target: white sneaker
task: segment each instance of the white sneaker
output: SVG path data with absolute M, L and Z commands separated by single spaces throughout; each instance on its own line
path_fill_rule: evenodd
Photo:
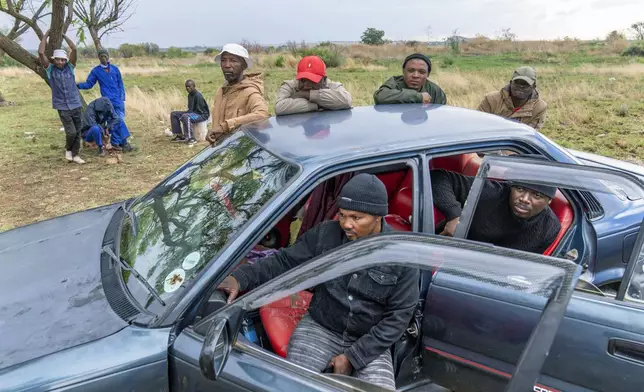
M 72 162 L 73 160 L 72 152 L 70 151 L 66 151 L 65 157 L 67 161 Z
M 73 158 L 73 162 L 77 163 L 78 164 L 85 164 L 85 161 L 84 160 L 79 157 L 81 156 L 74 156 Z

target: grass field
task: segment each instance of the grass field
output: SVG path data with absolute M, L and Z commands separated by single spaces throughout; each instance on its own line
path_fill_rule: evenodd
M 64 162 L 64 135 L 56 112 L 51 109 L 50 91 L 43 81 L 29 71 L 15 67 L 0 68 L 0 90 L 13 106 L 0 107 L 0 201 L 0 231 L 21 225 L 120 200 L 143 193 L 204 146 L 188 147 L 169 143 L 163 132 L 169 125 L 168 113 L 172 110 L 186 108 L 184 81 L 191 77 L 209 102 L 224 79 L 212 57 L 197 56 L 178 60 L 142 58 L 113 60 L 121 69 L 127 89 L 127 123 L 134 136 L 132 143 L 139 147 L 138 151 L 124 156 L 124 163 L 108 164 L 105 158 L 94 157 L 94 150 L 85 150 L 80 155 L 89 162 L 82 167 Z M 548 116 L 543 133 L 564 146 L 640 163 L 644 160 L 644 61 L 625 58 L 618 55 L 544 51 L 505 53 L 451 55 L 442 51 L 432 55 L 435 64 L 431 78 L 445 90 L 451 105 L 475 108 L 486 93 L 499 89 L 506 84 L 515 66 L 528 64 L 538 69 L 540 93 L 549 105 Z M 389 76 L 400 73 L 400 58 L 413 50 L 404 47 L 395 53 L 375 55 L 365 48 L 364 52 L 354 51 L 342 67 L 329 69 L 329 79 L 343 82 L 353 96 L 354 105 L 372 105 L 372 93 Z M 258 69 L 264 71 L 266 95 L 272 110 L 277 89 L 282 81 L 293 77 L 297 59 L 288 53 L 257 56 Z M 80 61 L 77 70 L 77 80 L 82 81 L 94 64 L 92 59 Z M 99 95 L 97 85 L 94 90 L 82 93 L 88 101 Z M 282 56 L 283 67 L 275 67 L 278 56 Z M 25 137 L 25 132 L 35 132 L 35 138 Z

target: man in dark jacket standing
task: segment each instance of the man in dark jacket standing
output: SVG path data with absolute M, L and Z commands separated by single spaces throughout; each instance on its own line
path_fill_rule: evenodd
M 186 142 L 189 144 L 195 144 L 196 141 L 193 130 L 193 124 L 205 121 L 210 117 L 210 113 L 208 105 L 200 92 L 196 88 L 194 80 L 187 80 L 185 84 L 186 91 L 188 92 L 188 111 L 175 111 L 171 113 L 171 127 L 172 132 L 176 136 L 171 140 L 174 142 Z M 180 126 L 183 124 L 183 132 Z
M 95 143 L 98 147 L 98 156 L 104 156 L 104 142 L 107 142 L 113 130 L 119 127 L 121 120 L 110 101 L 107 97 L 101 97 L 91 102 L 87 107 L 83 115 L 81 133 L 84 141 L 88 143 Z
M 66 150 L 65 157 L 68 162 L 73 162 L 84 165 L 84 161 L 79 155 L 81 134 L 80 136 L 82 106 L 80 95 L 75 82 L 75 69 L 77 58 L 76 46 L 67 36 L 63 36 L 70 49 L 69 58 L 65 50 L 61 49 L 54 50 L 51 60 L 45 55 L 46 48 L 50 32 L 48 30 L 40 42 L 38 53 L 41 64 L 46 71 L 52 93 L 52 106 L 58 113 L 66 134 Z
M 483 187 L 468 234 L 468 239 L 489 243 L 503 247 L 541 254 L 553 243 L 561 228 L 560 222 L 549 206 L 556 193 L 557 188 L 533 184 L 500 182 L 488 180 Z M 438 210 L 445 215 L 446 223 L 443 229 L 440 225 L 437 231 L 442 235 L 454 236 L 463 207 L 475 178 L 444 170 L 431 170 L 431 178 L 434 203 Z
M 287 359 L 303 367 L 320 372 L 331 367 L 333 372 L 355 376 L 389 389 L 395 389 L 395 385 L 391 354 L 388 348 L 402 336 L 412 317 L 419 295 L 419 274 L 418 269 L 388 265 L 369 268 L 316 286 L 308 313 L 302 318 L 290 339 L 287 355 Z M 375 176 L 363 173 L 352 178 L 342 189 L 337 200 L 339 221 L 327 221 L 315 226 L 299 238 L 292 247 L 286 248 L 252 265 L 242 265 L 218 287 L 229 293 L 229 303 L 235 298 L 240 291 L 254 288 L 295 267 L 350 241 L 391 230 L 383 218 L 388 212 L 387 192 L 383 183 Z
M 447 102 L 445 94 L 440 87 L 428 79 L 432 69 L 432 64 L 430 59 L 426 56 L 418 52 L 407 57 L 403 63 L 403 75 L 391 77 L 375 92 L 374 96 L 375 104 L 382 104 L 429 103 L 445 105 Z

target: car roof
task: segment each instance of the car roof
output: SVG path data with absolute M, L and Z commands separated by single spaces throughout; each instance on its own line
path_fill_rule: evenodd
M 502 139 L 516 139 L 535 138 L 538 133 L 528 126 L 493 115 L 473 110 L 450 106 L 439 105 L 403 104 L 401 105 L 381 105 L 355 108 L 350 110 L 324 111 L 273 117 L 267 120 L 245 126 L 244 131 L 255 139 L 265 148 L 275 154 L 302 165 L 337 162 L 371 156 L 461 143 Z

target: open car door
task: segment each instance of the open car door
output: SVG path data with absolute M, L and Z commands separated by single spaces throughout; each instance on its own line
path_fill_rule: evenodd
M 643 256 L 644 229 L 640 228 L 639 238 L 616 299 L 603 296 L 601 292 L 590 294 L 587 285 L 580 286 L 571 300 L 561 325 L 554 336 L 555 328 L 545 332 L 546 326 L 556 321 L 535 301 L 538 297 L 512 296 L 500 297 L 492 288 L 465 284 L 439 271 L 434 277 L 426 298 L 423 325 L 423 368 L 434 381 L 452 390 L 483 391 L 503 390 L 509 379 L 513 381 L 539 369 L 538 379 L 529 390 L 540 391 L 621 391 L 644 390 L 641 374 L 644 369 L 644 282 Z M 490 180 L 535 184 L 605 194 L 633 200 L 644 198 L 644 184 L 640 178 L 625 173 L 594 167 L 556 163 L 522 157 L 485 157 L 471 189 L 455 234 L 456 238 L 467 238 L 485 183 Z M 533 285 L 532 279 L 523 273 L 508 278 L 518 284 Z M 467 313 L 455 312 L 454 308 L 467 308 Z M 526 260 L 537 255 L 525 253 Z M 482 262 L 481 269 L 490 268 Z M 555 305 L 557 315 L 562 309 Z M 549 351 L 549 357 L 539 355 Z
M 179 333 L 170 350 L 171 388 L 183 391 L 206 390 L 249 391 L 382 391 L 379 386 L 355 378 L 308 370 L 280 355 L 273 342 L 251 341 L 242 332 L 244 323 L 270 322 L 253 316 L 267 307 L 284 299 L 291 299 L 292 303 L 301 304 L 300 299 L 311 295 L 305 290 L 325 285 L 334 285 L 340 279 L 376 278 L 392 267 L 403 267 L 425 271 L 440 270 L 441 275 L 464 286 L 483 291 L 493 291 L 501 298 L 520 298 L 539 309 L 538 320 L 532 330 L 532 339 L 520 356 L 521 360 L 510 383 L 506 382 L 508 391 L 525 391 L 533 386 L 576 283 L 580 268 L 571 261 L 552 258 L 426 234 L 385 233 L 349 243 L 297 267 L 263 285 L 189 326 Z M 285 317 L 297 318 L 291 325 L 296 325 L 305 312 L 305 308 L 296 316 L 294 307 Z M 451 311 L 464 315 L 470 311 L 467 306 L 455 306 Z M 427 375 L 416 369 L 421 382 L 429 383 Z M 409 387 L 398 382 L 398 388 Z M 273 312 L 273 317 L 281 317 Z

